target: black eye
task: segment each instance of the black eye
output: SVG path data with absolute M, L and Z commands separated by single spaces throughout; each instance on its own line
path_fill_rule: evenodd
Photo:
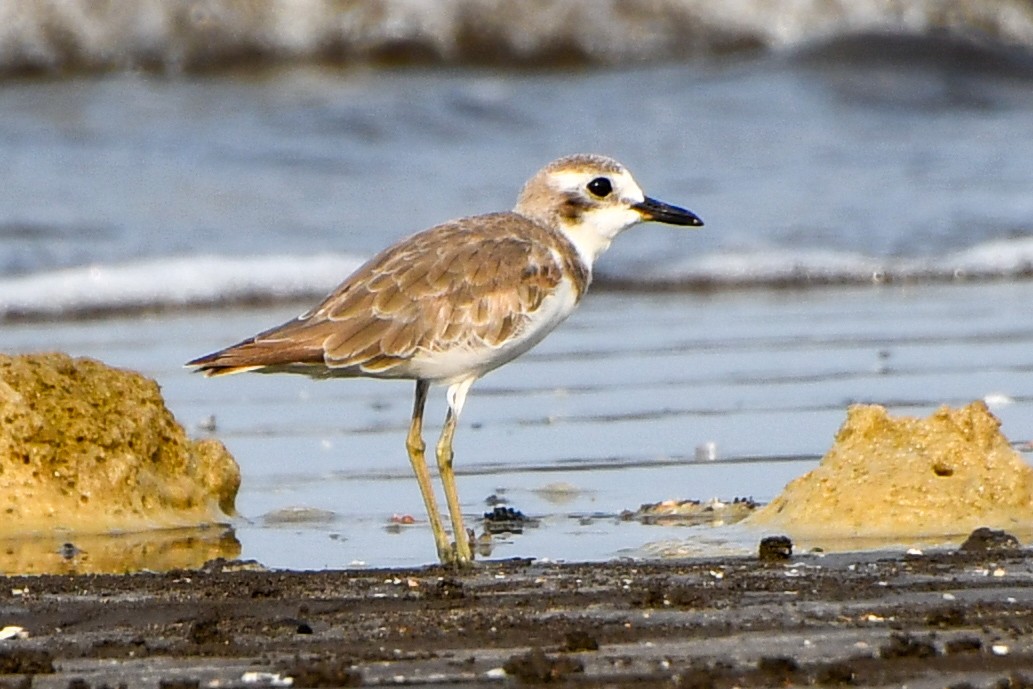
M 587 188 L 594 196 L 601 198 L 608 196 L 612 191 L 612 183 L 607 177 L 598 177 L 588 183 Z

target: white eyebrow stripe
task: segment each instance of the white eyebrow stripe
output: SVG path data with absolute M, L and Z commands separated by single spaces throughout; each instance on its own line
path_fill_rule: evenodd
M 600 176 L 605 176 L 611 180 L 619 197 L 632 203 L 641 203 L 645 198 L 644 193 L 628 172 L 610 173 L 601 174 L 597 172 L 577 171 L 572 170 L 555 172 L 550 177 L 558 183 L 559 189 L 567 191 L 581 190 L 593 179 Z

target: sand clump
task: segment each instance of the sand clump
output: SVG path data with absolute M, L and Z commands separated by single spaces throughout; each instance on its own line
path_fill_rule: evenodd
M 214 439 L 191 441 L 164 404 L 157 383 L 137 373 L 114 369 L 94 360 L 57 354 L 0 355 L 0 537 L 50 533 L 57 529 L 75 533 L 102 533 L 225 523 L 235 512 L 234 503 L 240 480 L 239 467 L 222 444 Z
M 777 498 L 749 518 L 750 524 L 781 529 L 798 538 L 892 538 L 966 534 L 979 526 L 1021 530 L 1033 527 L 1033 472 L 999 430 L 1000 423 L 980 401 L 961 408 L 942 407 L 927 418 L 891 417 L 882 405 L 859 405 L 851 407 L 832 447 L 816 469 L 790 482 Z

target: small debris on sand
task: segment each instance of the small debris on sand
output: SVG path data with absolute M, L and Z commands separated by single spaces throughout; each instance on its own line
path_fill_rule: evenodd
M 935 645 L 931 641 L 906 634 L 892 633 L 888 643 L 879 648 L 879 656 L 884 659 L 905 658 L 923 658 L 934 657 L 938 655 Z
M 0 675 L 14 675 L 19 674 L 26 675 L 51 674 L 55 672 L 53 655 L 45 649 L 25 648 L 12 649 L 4 648 L 0 650 Z
M 362 674 L 354 669 L 352 658 L 331 656 L 330 657 L 310 659 L 306 661 L 296 661 L 294 665 L 285 668 L 287 674 L 293 681 L 282 686 L 292 686 L 296 688 L 317 687 L 354 687 L 363 686 Z
M 496 506 L 492 511 L 483 514 L 483 525 L 486 533 L 491 534 L 511 533 L 516 534 L 522 533 L 525 527 L 537 527 L 540 521 L 529 518 L 522 512 L 511 507 Z
M 590 633 L 582 629 L 578 629 L 567 633 L 564 639 L 563 647 L 565 651 L 572 652 L 595 651 L 599 650 L 599 644 L 597 639 Z
M 716 498 L 704 501 L 698 500 L 666 500 L 661 502 L 644 504 L 636 511 L 625 510 L 619 517 L 624 521 L 637 521 L 649 525 L 676 526 L 699 526 L 704 525 L 715 526 L 738 523 L 752 513 L 757 507 L 757 503 L 750 498 L 737 497 L 730 501 L 723 501 Z
M 957 410 L 943 406 L 926 419 L 891 417 L 885 408 L 877 405 L 852 406 L 834 444 L 816 469 L 789 483 L 781 495 L 747 519 L 750 525 L 779 528 L 797 540 L 831 538 L 900 538 L 966 534 L 979 527 L 1020 528 L 1033 526 L 1033 469 L 1014 451 L 999 429 L 1000 423 L 981 401 Z
M 785 536 L 770 536 L 762 539 L 760 543 L 758 555 L 760 560 L 764 562 L 784 562 L 792 558 L 793 546 L 791 539 Z
M 989 552 L 1017 550 L 1021 547 L 1016 537 L 1002 530 L 996 530 L 985 527 L 981 527 L 972 532 L 959 548 L 961 551 L 974 552 Z
M 584 664 L 578 659 L 563 655 L 557 656 L 550 656 L 546 654 L 539 648 L 535 648 L 527 653 L 510 657 L 503 667 L 507 674 L 515 676 L 525 683 L 542 683 L 562 681 L 570 674 L 584 672 Z

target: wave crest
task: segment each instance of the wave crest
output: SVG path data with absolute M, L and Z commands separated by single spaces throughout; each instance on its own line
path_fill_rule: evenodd
M 33 274 L 0 280 L 0 320 L 88 317 L 153 310 L 164 310 L 217 305 L 282 301 L 325 293 L 344 276 L 354 271 L 362 262 L 355 256 L 326 255 L 235 258 L 204 256 L 158 259 L 115 265 L 94 265 Z
M 0 321 L 91 317 L 144 311 L 309 300 L 323 296 L 360 265 L 361 259 L 352 255 L 327 255 L 236 258 L 209 256 L 158 259 L 115 265 L 99 265 L 0 279 Z M 852 253 L 829 251 L 758 250 L 720 253 L 671 263 L 646 271 L 630 269 L 600 276 L 600 286 L 615 289 L 678 290 L 712 290 L 747 287 L 756 288 L 799 287 L 896 282 L 946 282 L 962 280 L 1000 280 L 1033 278 L 1033 237 L 989 242 L 943 256 L 920 259 L 875 258 Z
M 400 0 L 135 0 L 131 3 L 84 0 L 20 0 L 0 4 L 0 73 L 53 72 L 144 68 L 165 71 L 202 70 L 257 61 L 386 61 L 390 62 L 550 64 L 569 61 L 610 64 L 640 60 L 671 59 L 793 47 L 819 40 L 865 32 L 887 32 L 922 35 L 947 34 L 1033 48 L 1033 4 L 1022 0 L 753 0 L 726 4 L 696 0 L 563 0 L 524 2 L 505 0 L 441 0 L 417 3 Z
M 615 275 L 607 276 L 604 281 L 614 287 L 660 289 L 717 289 L 735 287 L 816 287 L 832 285 L 880 284 L 898 282 L 945 282 L 971 280 L 1012 280 L 1033 278 L 1033 237 L 990 241 L 944 255 L 920 258 L 908 257 L 873 257 L 855 253 L 826 250 L 805 250 L 771 249 L 716 253 L 706 256 L 681 260 L 656 267 L 640 275 L 631 276 Z

